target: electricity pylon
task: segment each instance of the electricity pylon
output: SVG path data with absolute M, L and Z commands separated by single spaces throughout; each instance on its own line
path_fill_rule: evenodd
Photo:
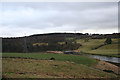
M 27 53 L 28 52 L 27 48 L 26 37 L 25 35 L 24 40 L 24 53 Z

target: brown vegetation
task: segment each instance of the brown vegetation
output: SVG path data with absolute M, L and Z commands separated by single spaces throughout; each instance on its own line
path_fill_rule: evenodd
M 113 64 L 106 62 L 102 60 L 100 61 L 99 62 L 95 67 L 96 68 L 102 70 L 108 70 L 112 71 L 117 74 L 119 74 L 120 70 L 120 67 L 117 66 Z

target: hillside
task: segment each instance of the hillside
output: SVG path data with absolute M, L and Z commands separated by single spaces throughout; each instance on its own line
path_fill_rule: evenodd
M 78 50 L 83 53 L 94 54 L 104 55 L 111 56 L 120 57 L 118 54 L 120 53 L 119 51 L 119 47 L 117 46 L 119 46 L 118 41 L 120 39 L 112 39 L 112 44 L 110 44 L 104 45 L 104 43 L 106 39 L 91 39 L 87 42 L 84 42 L 84 39 L 78 39 L 77 42 L 83 45 L 81 47 L 80 46 Z
M 10 38 L 3 38 L 2 41 L 2 46 L 3 52 L 15 52 L 16 53 L 20 52 L 18 53 L 29 52 L 37 52 L 54 51 L 61 51 L 72 50 L 76 50 L 82 53 L 97 54 L 101 55 L 114 56 L 119 57 L 118 52 L 119 54 L 118 49 L 118 47 L 119 33 L 107 34 L 94 34 L 90 35 L 86 33 L 87 34 L 77 33 L 51 33 L 47 34 L 38 34 L 24 37 Z M 104 43 L 106 39 L 107 38 L 109 38 L 107 37 L 112 38 L 112 44 L 110 44 L 104 45 Z

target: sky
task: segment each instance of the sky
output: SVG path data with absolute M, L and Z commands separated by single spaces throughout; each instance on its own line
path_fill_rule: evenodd
M 56 32 L 56 33 L 60 32 L 61 33 L 67 32 L 88 33 L 93 33 L 91 34 L 98 33 L 102 34 L 113 33 L 117 33 L 118 31 L 118 3 L 116 2 L 3 2 L 1 5 L 2 7 L 0 11 L 1 11 L 0 18 L 1 16 L 0 27 L 0 37 L 16 37 L 27 36 L 35 34 L 52 33 Z

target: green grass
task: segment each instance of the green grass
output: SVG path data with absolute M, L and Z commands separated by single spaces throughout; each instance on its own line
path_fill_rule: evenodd
M 79 43 L 83 45 L 79 48 L 80 51 L 84 51 L 89 52 L 91 49 L 103 44 L 104 44 L 105 39 L 91 39 L 87 42 L 84 42 L 83 38 L 82 40 L 77 40 L 78 44 Z
M 38 59 L 45 60 L 51 60 L 49 59 L 53 57 L 56 59 L 54 60 L 61 61 L 67 61 L 74 62 L 79 64 L 83 64 L 89 66 L 91 66 L 97 63 L 98 61 L 95 59 L 83 56 L 79 55 L 72 55 L 58 54 L 53 54 L 39 53 L 4 53 L 3 52 L 2 57 L 17 57 L 30 58 Z
M 118 51 L 118 44 L 108 44 L 110 45 L 106 45 L 102 47 L 101 47 L 98 49 L 90 51 L 90 53 L 100 54 L 100 53 L 104 55 L 108 55 L 115 56 L 117 57 Z
M 112 39 L 112 44 L 105 45 L 101 47 L 97 48 L 99 49 L 93 49 L 101 45 L 103 45 L 106 39 L 91 39 L 87 42 L 84 42 L 84 39 L 78 39 L 77 42 L 83 45 L 81 47 L 80 46 L 78 50 L 81 52 L 85 53 L 94 54 L 102 55 L 111 56 L 120 57 L 120 55 L 118 55 L 119 51 L 118 53 L 118 39 Z
M 68 37 L 70 38 L 66 38 L 66 40 L 73 40 L 75 38 L 73 37 Z
M 98 70 L 87 66 L 82 64 L 78 64 L 69 62 L 61 61 L 45 60 L 39 60 L 29 59 L 25 59 L 9 58 L 3 58 L 2 63 L 3 64 L 2 75 L 5 78 L 113 78 L 118 77 L 114 74 L 112 74 Z

